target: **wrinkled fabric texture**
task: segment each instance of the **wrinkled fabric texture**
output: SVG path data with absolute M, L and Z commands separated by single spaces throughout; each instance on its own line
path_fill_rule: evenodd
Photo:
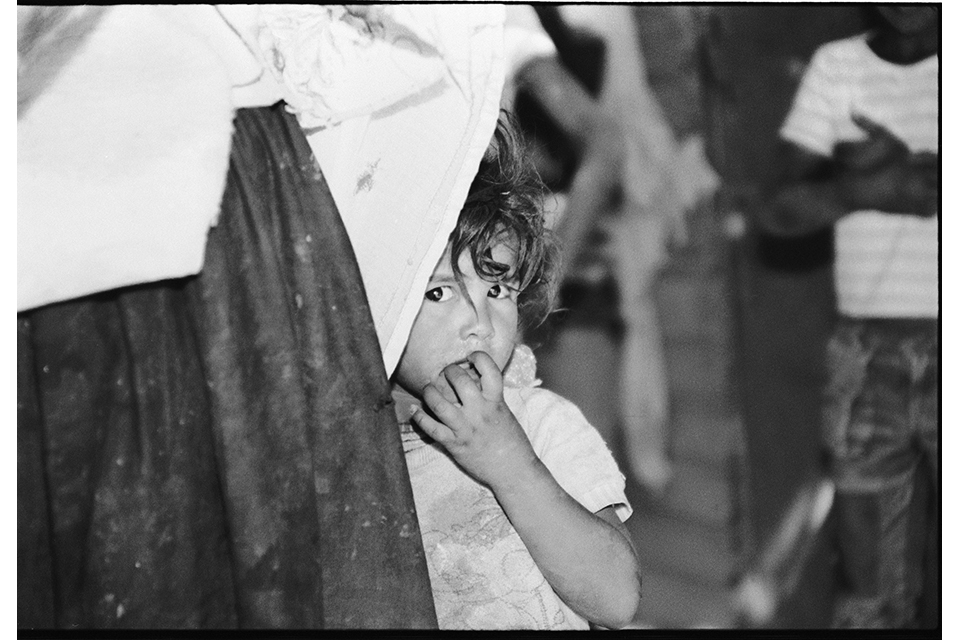
M 17 189 L 17 311 L 24 311 L 114 288 L 198 274 L 203 263 L 206 235 L 217 216 L 229 161 L 234 110 L 229 72 L 206 36 L 177 21 L 178 15 L 151 5 L 119 5 L 96 11 L 76 6 L 61 13 L 47 7 L 17 7 L 25 22 L 18 48 Z
M 351 238 L 380 342 L 385 368 L 390 376 L 399 361 L 422 301 L 422 294 L 451 233 L 496 126 L 504 78 L 504 8 L 500 4 L 353 5 L 341 18 L 326 23 L 320 38 L 309 16 L 322 17 L 329 9 L 315 7 L 299 12 L 285 12 L 284 21 L 293 22 L 278 31 L 274 20 L 267 20 L 279 48 L 262 49 L 274 72 L 293 58 L 299 60 L 285 77 L 287 101 L 293 103 Z M 340 59 L 327 76 L 317 64 L 304 64 L 326 50 Z M 335 125 L 317 126 L 328 117 Z M 329 95 L 319 101 L 318 90 Z
M 607 296 L 608 282 L 617 294 L 601 307 L 584 306 L 582 314 L 559 316 L 554 323 L 558 336 L 549 350 L 570 339 L 570 332 L 577 332 L 576 343 L 591 339 L 591 366 L 603 372 L 616 369 L 620 387 L 612 411 L 606 388 L 593 395 L 577 389 L 572 396 L 603 434 L 622 438 L 626 462 L 635 481 L 659 494 L 666 489 L 674 471 L 667 452 L 670 402 L 661 331 L 652 288 L 667 259 L 669 244 L 686 242 L 685 214 L 717 188 L 717 177 L 704 158 L 702 141 L 696 136 L 678 142 L 648 77 L 647 64 L 635 21 L 639 19 L 628 7 L 582 5 L 537 8 L 537 13 L 556 44 L 561 62 L 595 100 L 599 111 L 618 124 L 624 138 L 624 159 L 619 174 L 620 196 L 594 212 L 569 209 L 566 197 L 559 198 L 555 217 L 589 215 L 595 218 L 578 256 L 570 256 L 572 262 L 566 284 L 591 291 L 585 300 Z M 581 169 L 570 144 L 564 153 L 557 141 L 565 138 L 553 124 L 554 134 L 544 146 L 560 168 L 557 179 L 544 179 L 553 190 L 573 188 L 573 178 Z M 531 117 L 527 129 L 545 135 L 551 131 Z M 575 315 L 589 316 L 591 328 L 572 326 Z M 548 386 L 561 384 L 582 387 L 577 381 L 557 382 L 545 373 Z M 517 111 L 524 124 L 525 101 L 518 95 Z M 614 325 L 618 331 L 606 331 L 599 325 Z M 574 308 L 562 300 L 562 307 Z
M 219 223 L 209 234 L 203 270 L 199 276 L 111 291 L 18 314 L 18 627 L 179 628 L 189 627 L 260 628 L 435 627 L 436 621 L 410 486 L 387 382 L 357 266 L 338 213 L 297 121 L 281 105 L 238 111 L 227 183 Z

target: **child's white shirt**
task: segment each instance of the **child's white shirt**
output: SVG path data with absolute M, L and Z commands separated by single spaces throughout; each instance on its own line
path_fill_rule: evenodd
M 588 622 L 571 610 L 550 587 L 491 491 L 462 470 L 439 444 L 424 441 L 415 433 L 404 433 L 404 444 L 440 629 L 588 629 Z M 592 513 L 612 505 L 623 522 L 633 512 L 625 495 L 625 480 L 604 441 L 574 404 L 548 390 L 533 387 L 517 388 L 504 388 L 505 401 L 527 434 L 535 451 L 563 489 Z

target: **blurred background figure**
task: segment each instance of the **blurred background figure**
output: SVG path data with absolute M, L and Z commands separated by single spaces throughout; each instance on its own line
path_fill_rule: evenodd
M 532 140 L 541 175 L 554 194 L 548 201 L 565 253 L 565 284 L 560 295 L 563 312 L 541 332 L 538 352 L 545 384 L 573 397 L 611 444 L 619 441 L 626 466 L 638 483 L 655 492 L 662 492 L 671 477 L 666 438 L 669 403 L 660 327 L 651 288 L 671 242 L 685 240 L 684 214 L 716 187 L 716 176 L 703 157 L 702 138 L 692 134 L 680 143 L 648 83 L 634 12 L 627 6 L 535 6 L 536 16 L 557 47 L 557 58 L 535 60 L 519 73 L 517 94 L 504 93 Z
M 770 205 L 764 194 L 778 175 L 779 132 L 812 54 L 821 43 L 861 32 L 868 25 L 860 8 L 845 6 L 785 6 L 631 6 L 647 79 L 679 144 L 699 133 L 721 182 L 716 197 L 661 221 L 661 229 L 686 229 L 685 242 L 665 242 L 665 260 L 636 255 L 652 281 L 667 410 L 667 429 L 647 429 L 669 470 L 662 485 L 638 472 L 621 418 L 617 390 L 630 374 L 620 374 L 625 324 L 615 262 L 598 247 L 611 244 L 610 224 L 597 224 L 598 211 L 623 211 L 621 181 L 628 153 L 623 125 L 611 117 L 605 120 L 610 130 L 622 132 L 605 143 L 599 134 L 577 143 L 577 132 L 591 131 L 574 100 L 568 97 L 566 111 L 551 113 L 546 92 L 529 80 L 521 88 L 516 110 L 532 128 L 542 173 L 558 194 L 559 228 L 573 252 L 564 305 L 571 309 L 543 331 L 538 353 L 545 382 L 576 398 L 630 468 L 634 490 L 648 489 L 632 528 L 645 570 L 642 626 L 698 626 L 825 627 L 832 623 L 835 592 L 842 587 L 832 538 L 838 523 L 834 486 L 824 466 L 819 436 L 826 347 L 834 317 L 833 231 L 828 227 L 791 237 L 772 234 L 759 222 Z M 566 74 L 551 85 L 576 96 L 569 79 L 599 106 L 605 87 L 597 70 L 611 63 L 602 28 L 577 24 L 572 16 L 615 7 L 561 7 L 553 13 L 538 6 L 539 19 L 556 42 Z M 593 200 L 593 215 L 573 216 L 580 202 Z M 589 166 L 620 166 L 619 171 L 596 171 L 588 189 Z M 925 585 L 923 604 L 939 589 L 935 580 Z M 588 231 L 564 229 L 564 221 L 582 223 Z M 564 59 L 564 45 L 577 52 Z M 529 116 L 538 105 L 545 113 Z M 936 562 L 936 548 L 926 562 Z
M 939 479 L 939 91 L 940 7 L 931 5 L 871 6 L 877 24 L 866 33 L 826 44 L 817 49 L 780 133 L 786 144 L 781 182 L 761 224 L 778 235 L 801 235 L 832 226 L 836 229 L 834 277 L 838 316 L 827 349 L 827 382 L 822 416 L 823 442 L 828 452 L 831 476 L 837 484 L 838 541 L 844 582 L 833 621 L 837 627 L 904 628 L 918 626 L 927 538 L 938 523 Z
M 863 254 L 851 263 L 851 238 L 827 221 L 838 209 L 807 197 L 809 215 L 796 215 L 791 222 L 781 204 L 766 197 L 772 184 L 783 187 L 783 151 L 777 139 L 796 99 L 818 112 L 830 105 L 848 110 L 838 115 L 841 131 L 858 138 L 849 107 L 863 104 L 893 87 L 882 78 L 898 72 L 894 64 L 880 64 L 886 70 L 873 75 L 866 60 L 830 77 L 834 81 L 857 78 L 866 81 L 856 91 L 844 92 L 854 103 L 829 98 L 828 82 L 811 91 L 798 88 L 807 74 L 814 77 L 824 54 L 812 57 L 821 44 L 862 33 L 879 25 L 876 14 L 861 7 L 790 7 L 726 8 L 712 13 L 707 34 L 709 110 L 713 116 L 710 154 L 724 178 L 722 206 L 733 214 L 745 214 L 749 223 L 735 245 L 737 258 L 736 289 L 742 400 L 748 459 L 746 493 L 750 523 L 744 575 L 737 597 L 746 623 L 763 626 L 824 627 L 833 624 L 898 626 L 918 623 L 895 621 L 897 611 L 919 606 L 921 627 L 938 627 L 939 533 L 932 537 L 925 552 L 911 555 L 912 562 L 925 565 L 923 587 L 914 582 L 912 596 L 902 592 L 886 608 L 891 616 L 881 623 L 869 613 L 873 605 L 834 596 L 851 588 L 850 563 L 868 559 L 876 539 L 839 563 L 835 534 L 849 528 L 850 479 L 825 466 L 821 426 L 860 424 L 832 443 L 852 454 L 867 438 L 864 419 L 876 406 L 862 399 L 855 402 L 852 413 L 830 410 L 833 400 L 824 406 L 825 387 L 848 408 L 868 358 L 852 358 L 838 370 L 838 356 L 851 350 L 834 347 L 837 309 L 844 314 L 844 299 L 854 282 L 839 274 L 854 263 L 861 276 L 871 272 L 871 259 Z M 802 122 L 795 112 L 782 134 L 810 149 L 817 128 Z M 927 90 L 926 104 L 907 119 L 936 139 L 937 125 L 921 124 L 937 103 Z M 924 521 L 924 494 L 928 488 L 921 483 L 909 504 L 911 527 Z M 881 565 L 886 579 L 898 571 L 895 562 L 875 563 L 876 557 L 854 569 L 862 578 Z M 940 385 L 919 367 L 912 374 L 920 374 L 912 391 L 922 397 Z M 894 465 L 918 462 L 918 438 L 912 443 Z M 915 293 L 937 287 L 937 271 L 927 271 Z M 815 155 L 831 158 L 834 150 L 820 146 Z M 875 373 L 887 365 L 875 361 L 868 370 Z M 930 244 L 914 257 L 930 256 Z M 887 526 L 898 521 L 885 516 Z

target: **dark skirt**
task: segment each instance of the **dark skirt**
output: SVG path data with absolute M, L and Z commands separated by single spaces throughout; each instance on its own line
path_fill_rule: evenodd
M 385 371 L 355 257 L 329 191 L 297 122 L 281 105 L 237 111 L 228 179 L 218 224 L 210 231 L 201 275 L 115 290 L 18 314 L 18 627 L 253 628 L 435 627 L 436 621 L 415 511 Z

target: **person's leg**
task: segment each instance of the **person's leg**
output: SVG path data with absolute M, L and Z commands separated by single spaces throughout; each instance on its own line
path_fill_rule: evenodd
M 926 538 L 922 556 L 923 584 L 919 603 L 918 624 L 919 628 L 928 629 L 940 628 L 941 614 L 940 602 L 942 590 L 941 575 L 941 530 L 939 493 L 935 478 L 928 472 L 926 476 L 929 498 L 926 504 L 926 511 L 919 516 L 926 525 Z
M 929 544 L 936 529 L 936 507 L 939 503 L 938 477 L 939 377 L 939 342 L 936 324 L 932 322 L 918 329 L 905 327 L 897 339 L 902 370 L 908 375 L 908 418 L 914 444 L 921 454 L 912 477 L 912 497 L 905 510 L 902 586 L 902 597 L 890 603 L 889 610 L 897 615 L 901 626 L 914 627 L 923 624 L 923 592 L 927 584 L 927 575 L 931 567 L 935 568 L 939 561 L 930 558 Z
M 918 622 L 920 628 L 938 628 L 941 619 L 940 604 L 941 585 L 940 580 L 941 551 L 939 449 L 940 405 L 940 363 L 938 326 L 933 325 L 928 332 L 919 336 L 915 344 L 917 353 L 913 405 L 920 443 L 924 452 L 924 460 L 918 474 L 918 484 L 924 487 L 926 500 L 915 505 L 915 538 L 918 549 L 916 566 L 922 570 Z
M 910 624 L 914 617 L 919 586 L 908 561 L 910 508 L 914 492 L 914 476 L 920 456 L 912 426 L 912 365 L 902 349 L 902 336 L 869 325 L 842 321 L 829 344 L 828 361 L 830 380 L 824 414 L 827 440 L 831 456 L 831 464 L 838 491 L 836 504 L 840 552 L 847 592 L 838 599 L 834 625 L 840 627 L 900 627 Z

